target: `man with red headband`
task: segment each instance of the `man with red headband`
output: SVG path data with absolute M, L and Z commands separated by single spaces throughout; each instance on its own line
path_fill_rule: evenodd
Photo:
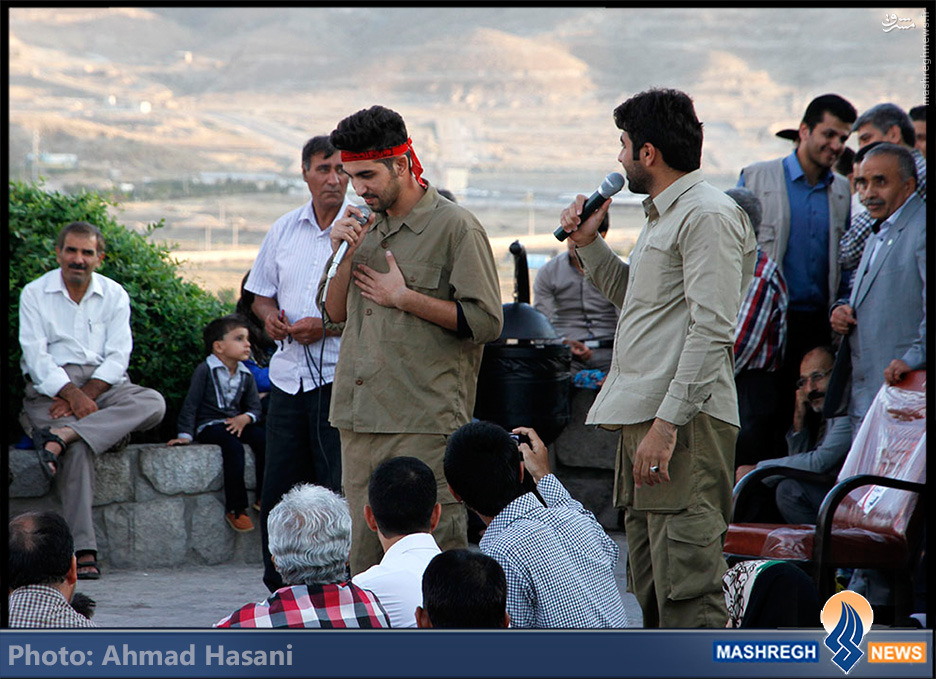
M 470 212 L 444 198 L 425 180 L 401 115 L 385 107 L 374 106 L 345 118 L 330 135 L 355 190 L 373 212 L 362 226 L 354 217 L 361 212 L 352 206 L 332 227 L 331 240 L 335 252 L 344 240 L 349 247 L 332 280 L 323 275 L 319 290 L 327 328 L 344 328 L 329 418 L 341 435 L 343 488 L 354 520 L 350 567 L 354 575 L 381 561 L 381 546 L 363 518 L 370 475 L 383 460 L 402 455 L 418 457 L 429 465 L 436 477 L 443 516 L 434 534 L 443 550 L 467 546 L 467 514 L 447 489 L 442 463 L 448 435 L 471 420 L 483 345 L 499 337 L 503 321 L 499 285 L 491 248 L 484 229 Z

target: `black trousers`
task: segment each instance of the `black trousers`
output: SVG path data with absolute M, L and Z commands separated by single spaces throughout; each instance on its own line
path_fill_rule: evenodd
M 240 438 L 228 431 L 225 424 L 217 424 L 207 427 L 197 434 L 196 438 L 200 443 L 215 444 L 220 446 L 222 454 L 225 500 L 226 511 L 243 512 L 249 505 L 244 477 L 245 469 L 245 454 L 244 443 L 249 445 L 255 456 L 257 491 L 258 498 L 262 492 L 265 450 L 265 431 L 261 425 L 249 424 L 244 427 Z
M 274 566 L 269 553 L 267 519 L 270 512 L 286 492 L 297 484 L 312 483 L 326 487 L 336 492 L 341 492 L 341 449 L 339 432 L 329 424 L 328 417 L 332 387 L 330 383 L 320 388 L 292 395 L 272 386 L 266 424 L 267 446 L 260 517 L 262 548 L 264 567 L 264 582 L 271 592 L 283 586 L 282 580 Z
M 780 427 L 779 415 L 782 401 L 777 373 L 759 369 L 740 371 L 735 377 L 740 419 L 740 429 L 736 445 L 735 466 L 755 464 L 761 460 L 782 457 L 787 454 L 784 432 Z M 789 399 L 793 400 L 793 394 L 789 393 Z

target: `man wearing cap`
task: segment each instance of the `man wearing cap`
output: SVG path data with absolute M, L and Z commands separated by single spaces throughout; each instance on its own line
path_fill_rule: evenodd
M 762 223 L 757 235 L 758 244 L 779 267 L 788 287 L 789 298 L 786 346 L 780 371 L 781 393 L 791 392 L 799 373 L 799 358 L 811 348 L 830 343 L 832 337 L 828 319 L 830 304 L 836 299 L 840 281 L 839 260 L 839 241 L 849 223 L 851 196 L 848 180 L 833 172 L 832 168 L 842 153 L 857 113 L 850 103 L 837 94 L 825 94 L 812 100 L 806 109 L 798 129 L 799 142 L 793 152 L 786 157 L 752 164 L 743 168 L 738 184 L 751 190 L 761 202 L 763 211 Z M 788 426 L 793 416 L 789 405 L 784 405 L 782 428 Z
M 470 212 L 444 198 L 425 180 L 401 115 L 389 109 L 375 105 L 345 118 L 330 135 L 355 190 L 373 212 L 363 225 L 355 218 L 361 211 L 351 206 L 332 228 L 331 242 L 336 252 L 343 241 L 349 246 L 332 279 L 325 274 L 318 288 L 327 327 L 344 328 L 330 412 L 330 423 L 340 430 L 342 451 L 342 484 L 354 519 L 350 567 L 354 575 L 381 561 L 382 549 L 364 519 L 368 481 L 375 468 L 384 460 L 406 454 L 425 461 L 435 473 L 443 516 L 433 535 L 443 549 L 467 546 L 467 515 L 448 490 L 441 464 L 448 436 L 471 419 L 483 346 L 499 336 L 503 320 L 498 278 L 490 245 L 483 227 Z

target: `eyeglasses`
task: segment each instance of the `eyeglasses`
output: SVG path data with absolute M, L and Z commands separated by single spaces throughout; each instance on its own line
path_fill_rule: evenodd
M 815 371 L 805 376 L 801 376 L 797 381 L 796 386 L 798 390 L 810 382 L 817 382 L 832 372 L 832 370 L 830 369 L 826 371 Z

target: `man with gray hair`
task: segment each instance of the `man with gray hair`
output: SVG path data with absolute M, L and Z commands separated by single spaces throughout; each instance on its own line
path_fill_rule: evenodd
M 273 562 L 285 585 L 263 602 L 247 604 L 213 626 L 223 628 L 390 628 L 389 617 L 375 595 L 349 582 L 347 565 L 351 541 L 351 519 L 346 500 L 326 488 L 311 484 L 295 485 L 269 513 L 268 523 L 269 547 Z
M 867 238 L 849 298 L 840 300 L 833 306 L 830 322 L 834 332 L 844 335 L 843 350 L 847 347 L 851 371 L 851 387 L 845 393 L 852 430 L 856 433 L 882 383 L 895 384 L 908 372 L 926 368 L 926 206 L 916 192 L 916 169 L 912 151 L 904 145 L 881 142 L 863 147 L 856 156 L 855 185 L 872 219 L 872 235 Z M 848 588 L 861 594 L 874 606 L 892 604 L 890 588 L 880 576 L 864 569 L 856 569 Z M 828 417 L 844 410 L 845 403 L 836 403 L 827 393 L 823 411 Z
M 738 397 L 740 429 L 736 447 L 735 465 L 750 465 L 782 453 L 785 446 L 780 419 L 780 386 L 777 375 L 782 359 L 785 344 L 788 298 L 787 286 L 778 266 L 761 247 L 757 245 L 755 268 L 752 280 L 739 310 L 735 332 L 734 354 L 735 358 L 734 373 Z M 725 191 L 749 216 L 756 236 L 759 231 L 762 215 L 761 202 L 752 191 L 744 187 L 735 187 Z
M 915 165 L 910 150 L 903 146 L 882 142 L 861 149 L 856 157 L 855 184 L 872 219 L 872 237 L 868 238 L 856 272 L 851 296 L 836 301 L 830 316 L 831 327 L 836 333 L 847 336 L 851 362 L 851 387 L 848 401 L 848 412 L 855 433 L 882 383 L 894 384 L 908 372 L 926 367 L 926 206 L 915 192 Z M 831 402 L 827 396 L 824 407 L 827 417 L 840 409 L 843 404 Z
M 852 126 L 852 131 L 857 133 L 859 151 L 874 142 L 887 142 L 906 148 L 912 155 L 916 169 L 916 194 L 926 203 L 926 158 L 916 147 L 916 133 L 913 122 L 910 117 L 904 110 L 892 103 L 881 103 L 872 107 L 860 115 Z M 843 235 L 840 242 L 839 261 L 842 271 L 842 287 L 839 296 L 846 297 L 851 289 L 852 281 L 863 252 L 865 243 L 872 231 L 873 218 L 866 209 L 860 209 L 852 214 L 849 228 Z

